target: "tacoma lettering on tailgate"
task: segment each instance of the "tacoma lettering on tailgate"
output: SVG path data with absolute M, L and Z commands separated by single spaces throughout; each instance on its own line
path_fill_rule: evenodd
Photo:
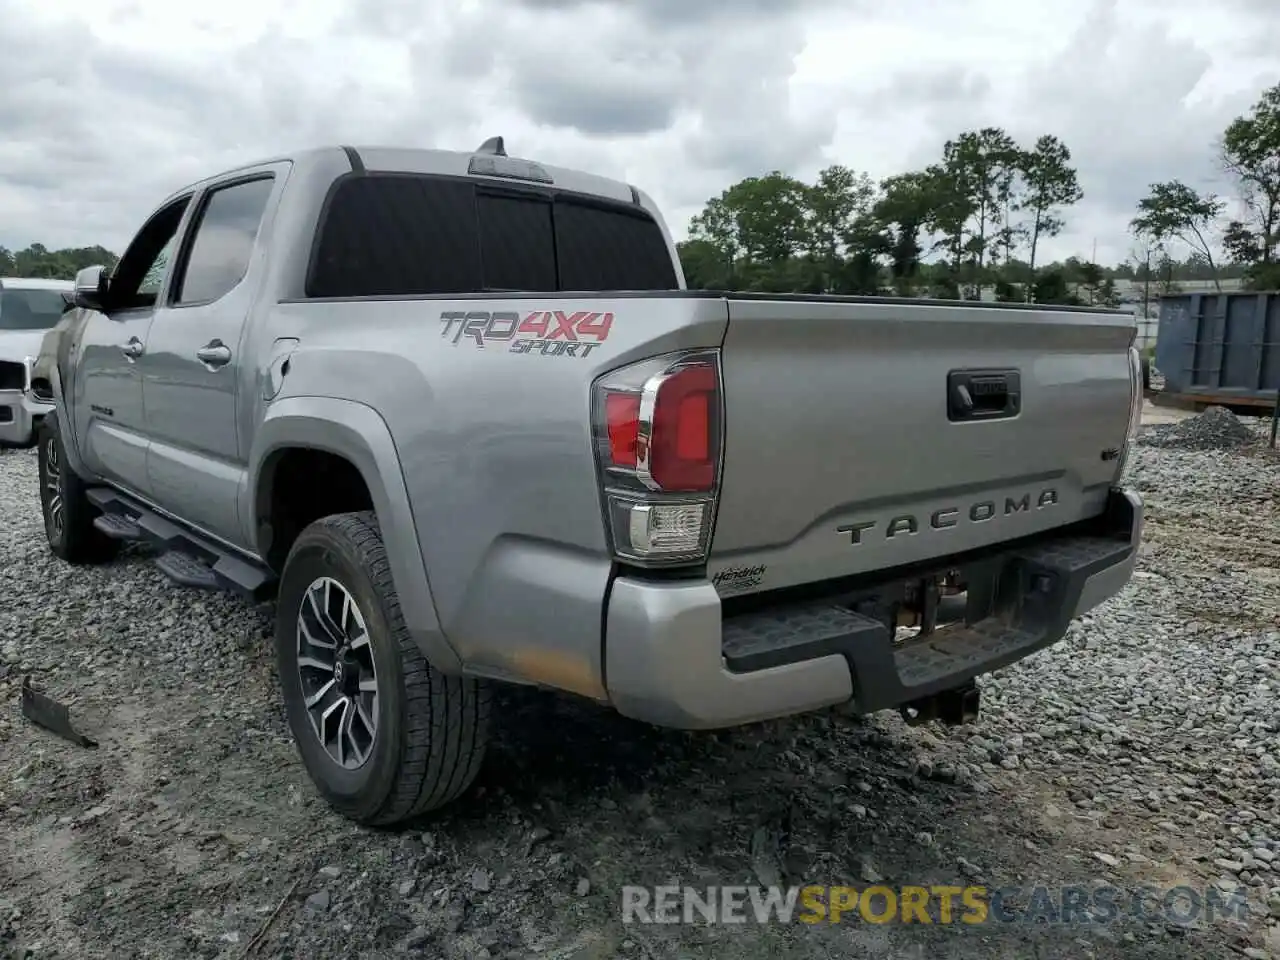
M 988 522 L 998 517 L 1031 511 L 1033 507 L 1033 495 L 1028 491 L 1019 497 L 1005 496 L 1001 512 L 996 500 L 983 500 L 964 505 L 951 506 L 937 509 L 925 519 L 911 514 L 900 514 L 889 519 L 884 528 L 885 538 L 891 539 L 897 536 L 917 534 L 922 528 L 945 530 L 956 527 L 962 522 L 977 523 Z M 863 543 L 863 533 L 877 529 L 880 521 L 873 520 L 843 525 L 835 529 L 838 534 L 849 535 L 851 544 Z M 1054 488 L 1045 488 L 1034 499 L 1034 509 L 1038 511 L 1056 505 L 1060 500 Z
M 611 312 L 535 310 L 522 315 L 514 311 L 446 311 L 441 313 L 442 337 L 452 337 L 451 343 L 470 342 L 481 348 L 491 344 L 509 344 L 509 352 L 551 356 L 585 357 L 607 339 L 614 317 Z

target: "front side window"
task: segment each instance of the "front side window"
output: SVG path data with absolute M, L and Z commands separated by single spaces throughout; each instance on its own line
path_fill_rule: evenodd
M 2 289 L 0 293 L 0 330 L 19 330 L 48 329 L 57 325 L 67 304 L 58 290 L 15 289 Z
M 215 189 L 207 197 L 198 220 L 182 274 L 177 283 L 174 304 L 206 303 L 218 300 L 237 286 L 247 273 L 261 221 L 273 188 L 272 178 L 261 178 Z
M 109 310 L 127 310 L 153 307 L 167 269 L 168 256 L 190 199 L 188 195 L 155 212 L 131 242 L 112 272 L 109 293 Z
M 139 295 L 154 299 L 158 294 L 168 267 L 176 237 L 176 233 L 168 239 L 168 240 L 144 275 L 138 291 Z

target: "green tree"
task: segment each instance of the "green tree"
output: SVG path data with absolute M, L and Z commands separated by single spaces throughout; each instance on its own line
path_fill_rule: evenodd
M 1099 293 L 1106 278 L 1102 269 L 1098 264 L 1090 262 L 1080 263 L 1079 272 L 1079 283 L 1085 294 L 1085 302 L 1091 305 L 1097 305 Z
M 1135 245 L 1130 252 L 1130 263 L 1132 267 L 1132 278 L 1142 284 L 1142 318 L 1148 318 L 1152 316 L 1151 303 L 1153 282 L 1155 278 L 1155 262 L 1164 252 L 1160 244 L 1147 237 L 1138 237 Z
M 1011 255 L 1016 232 L 1007 221 L 1007 211 L 1014 205 L 1020 152 L 1014 140 L 1001 128 L 990 127 L 966 133 L 944 143 L 942 162 L 930 168 L 935 205 L 931 227 L 943 237 L 939 245 L 947 251 L 955 280 L 975 299 L 986 279 L 988 263 L 1002 245 L 1007 255 Z
M 1092 303 L 1113 309 L 1119 307 L 1121 302 L 1114 278 L 1108 276 L 1104 278 L 1098 286 Z
M 856 173 L 845 166 L 835 165 L 822 170 L 814 184 L 806 188 L 808 237 L 808 246 L 813 265 L 821 271 L 823 291 L 844 293 L 863 292 L 871 278 L 878 289 L 878 265 L 875 261 L 877 248 L 866 225 L 876 192 L 875 185 L 866 174 Z M 858 259 L 858 266 L 853 268 L 853 259 Z
M 1188 185 L 1176 180 L 1151 185 L 1149 195 L 1138 202 L 1138 214 L 1129 224 L 1135 234 L 1160 242 L 1175 238 L 1183 242 L 1207 264 L 1216 289 L 1222 290 L 1209 238 L 1225 206 L 1222 200 L 1212 194 L 1200 194 Z
M 1236 182 L 1244 215 L 1242 219 L 1232 221 L 1226 229 L 1223 240 L 1228 256 L 1237 263 L 1248 265 L 1250 283 L 1256 286 L 1280 284 L 1280 271 L 1276 270 L 1280 240 L 1280 83 L 1264 91 L 1249 113 L 1232 121 L 1223 134 L 1221 145 L 1222 167 Z
M 889 177 L 881 183 L 881 194 L 872 211 L 872 218 L 881 237 L 880 245 L 890 262 L 890 273 L 895 289 L 899 295 L 908 296 L 914 294 L 920 273 L 920 259 L 924 251 L 921 241 L 921 231 L 925 229 L 933 217 L 936 184 L 933 178 L 925 172 L 912 172 Z
M 1070 164 L 1071 152 L 1056 136 L 1044 135 L 1039 138 L 1032 150 L 1021 154 L 1019 158 L 1021 173 L 1026 185 L 1026 192 L 1018 208 L 1028 214 L 1029 219 L 1025 227 L 1029 249 L 1028 264 L 1028 292 L 1034 297 L 1036 260 L 1039 244 L 1042 239 L 1057 236 L 1065 226 L 1065 220 L 1058 211 L 1079 201 L 1083 196 L 1075 170 Z
M 1158 253 L 1155 269 L 1155 278 L 1157 294 L 1161 296 L 1167 296 L 1179 293 L 1181 289 L 1177 279 L 1179 265 L 1161 248 Z
M 727 260 L 723 250 L 710 241 L 703 239 L 691 239 L 677 244 L 677 250 L 679 255 L 687 286 L 692 289 L 734 289 L 733 266 L 732 260 Z
M 1060 267 L 1050 267 L 1043 270 L 1036 280 L 1033 295 L 1034 302 L 1044 304 L 1079 305 L 1081 301 L 1076 295 L 1072 293 L 1064 272 Z
M 722 196 L 736 226 L 737 239 L 747 257 L 757 263 L 780 263 L 806 247 L 808 196 L 808 189 L 805 184 L 776 170 L 763 177 L 749 177 L 730 187 Z
M 955 299 L 960 299 L 960 281 L 964 274 L 968 247 L 966 227 L 975 210 L 969 187 L 967 170 L 952 158 L 924 170 L 924 185 L 929 201 L 926 228 L 940 238 L 933 244 L 933 251 L 943 250 L 946 263 L 946 279 L 934 279 L 935 297 L 950 289 L 956 290 Z
M 718 252 L 725 277 L 731 277 L 734 273 L 736 263 L 742 253 L 736 219 L 723 194 L 708 201 L 702 212 L 691 219 L 689 233 L 692 241 L 703 243 Z

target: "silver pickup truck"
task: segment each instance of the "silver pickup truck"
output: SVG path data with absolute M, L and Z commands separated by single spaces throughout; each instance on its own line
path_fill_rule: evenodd
M 175 193 L 148 218 L 111 275 L 91 268 L 76 279 L 76 305 L 35 386 L 57 399 L 39 448 L 42 505 L 50 547 L 67 562 L 103 561 L 122 540 L 153 544 L 159 569 L 180 584 L 276 599 L 278 668 L 296 745 L 320 792 L 343 814 L 362 823 L 392 823 L 447 803 L 468 788 L 483 760 L 494 681 L 537 685 L 588 697 L 633 718 L 682 729 L 719 728 L 839 705 L 861 713 L 896 707 L 913 720 L 967 721 L 978 706 L 974 678 L 1059 640 L 1072 619 L 1117 592 L 1132 573 L 1143 520 L 1140 497 L 1117 486 L 1140 417 L 1140 370 L 1133 318 L 1103 310 L 886 299 L 686 291 L 676 252 L 653 201 L 632 185 L 510 157 L 497 137 L 474 153 L 333 146 L 229 171 Z

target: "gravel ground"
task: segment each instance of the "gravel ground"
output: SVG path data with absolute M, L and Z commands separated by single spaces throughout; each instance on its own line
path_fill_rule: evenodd
M 0 452 L 0 955 L 47 957 L 236 957 L 629 958 L 902 957 L 1280 958 L 1280 458 L 1255 444 L 1219 451 L 1150 427 L 1129 468 L 1150 510 L 1139 575 L 1122 594 L 1074 625 L 1065 641 L 984 681 L 982 719 L 968 728 L 907 727 L 893 714 L 858 720 L 833 712 L 714 735 L 661 732 L 565 698 L 516 691 L 502 695 L 499 737 L 477 788 L 454 809 L 395 834 L 366 831 L 341 820 L 316 798 L 289 741 L 269 652 L 270 608 L 171 587 L 140 552 L 100 569 L 74 571 L 50 558 L 37 515 L 35 457 L 29 452 Z M 1247 888 L 1249 917 L 1184 925 L 1124 914 L 1112 923 L 944 925 L 622 925 L 619 892 L 624 884 L 751 884 L 778 877 L 787 883 L 1052 885 Z M 32 727 L 18 712 L 20 677 L 28 673 L 102 742 L 98 750 L 80 749 Z

